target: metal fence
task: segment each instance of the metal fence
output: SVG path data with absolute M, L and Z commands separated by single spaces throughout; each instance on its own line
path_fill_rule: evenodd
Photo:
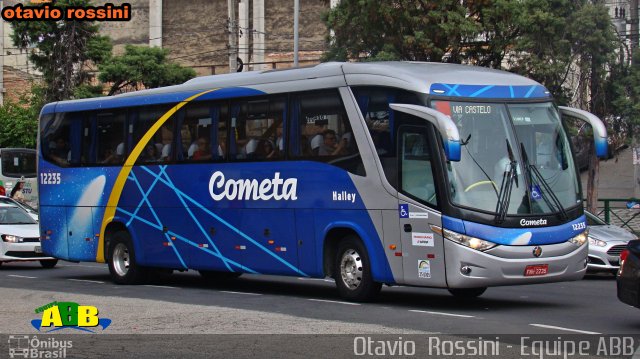
M 636 199 L 620 199 L 604 198 L 598 200 L 598 213 L 593 213 L 595 214 L 609 224 L 614 224 L 629 230 L 640 236 L 640 200 Z

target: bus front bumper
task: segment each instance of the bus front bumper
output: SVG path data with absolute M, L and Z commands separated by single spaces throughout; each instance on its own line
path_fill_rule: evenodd
M 587 244 L 577 247 L 570 243 L 538 246 L 542 249 L 543 256 L 536 258 L 533 254 L 533 249 L 537 246 L 529 246 L 509 247 L 513 252 L 512 259 L 504 255 L 498 256 L 476 250 L 445 240 L 446 266 L 447 283 L 449 288 L 474 288 L 495 286 L 518 285 L 578 280 L 582 279 L 586 271 L 588 248 Z M 524 276 L 527 266 L 547 267 L 547 274 Z M 555 253 L 561 252 L 562 254 L 544 257 L 544 253 Z

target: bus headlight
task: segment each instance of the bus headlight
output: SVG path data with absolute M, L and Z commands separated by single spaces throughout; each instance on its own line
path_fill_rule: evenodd
M 600 247 L 604 247 L 608 244 L 607 243 L 601 240 L 596 239 L 592 237 L 588 237 L 589 245 L 591 245 Z
M 2 239 L 4 242 L 15 243 L 19 243 L 23 242 L 23 238 L 19 236 L 9 235 L 2 235 Z
M 579 247 L 586 243 L 588 239 L 588 230 L 585 230 L 585 231 L 577 235 L 570 239 L 569 240 L 569 241 Z
M 443 228 L 443 237 L 449 240 L 468 247 L 480 251 L 485 251 L 494 247 L 498 245 L 492 242 L 469 236 L 461 234 Z

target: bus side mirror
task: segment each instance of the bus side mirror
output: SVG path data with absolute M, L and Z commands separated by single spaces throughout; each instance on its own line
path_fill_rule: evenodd
M 443 145 L 447 159 L 450 161 L 460 161 L 461 157 L 461 144 L 459 132 L 457 127 L 451 118 L 436 110 L 422 106 L 406 104 L 395 104 L 393 103 L 388 106 L 394 110 L 418 117 L 426 120 L 434 125 L 441 135 L 443 139 Z
M 596 116 L 589 112 L 574 108 L 559 106 L 561 114 L 579 119 L 590 124 L 593 130 L 594 142 L 596 154 L 599 158 L 607 158 L 608 153 L 607 131 L 603 122 Z

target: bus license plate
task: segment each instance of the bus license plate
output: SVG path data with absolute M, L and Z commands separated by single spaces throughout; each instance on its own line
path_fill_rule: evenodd
M 548 266 L 549 265 L 546 264 L 542 265 L 532 265 L 526 266 L 524 274 L 524 276 L 540 276 L 548 274 Z
M 35 246 L 34 252 L 37 253 L 42 253 L 42 251 L 41 246 Z

